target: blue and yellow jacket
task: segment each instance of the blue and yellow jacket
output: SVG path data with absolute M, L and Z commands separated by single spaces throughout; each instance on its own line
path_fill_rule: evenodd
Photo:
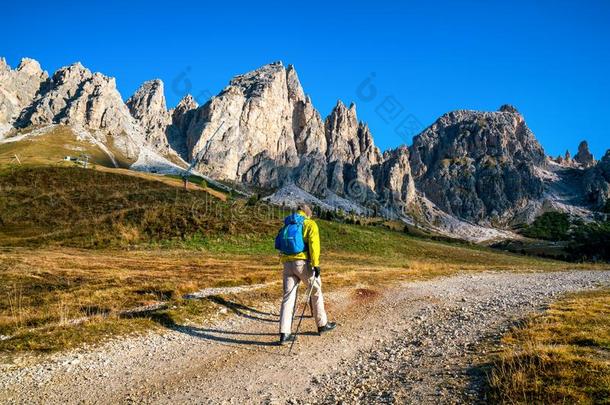
M 320 240 L 318 227 L 315 221 L 308 217 L 303 211 L 299 210 L 297 213 L 305 218 L 303 225 L 303 238 L 308 250 L 304 252 L 288 255 L 280 253 L 280 260 L 282 263 L 299 260 L 309 260 L 312 267 L 316 267 L 320 265 Z

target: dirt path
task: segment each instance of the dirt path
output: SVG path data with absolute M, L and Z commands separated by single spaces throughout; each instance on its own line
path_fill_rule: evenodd
M 251 309 L 228 302 L 219 303 L 219 311 L 232 311 L 236 315 L 212 327 L 175 326 L 165 333 L 114 341 L 88 352 L 74 352 L 55 356 L 41 363 L 19 367 L 4 367 L 0 376 L 0 403 L 113 403 L 122 402 L 151 403 L 301 403 L 471 403 L 483 400 L 481 390 L 482 375 L 479 366 L 484 360 L 486 347 L 516 320 L 535 310 L 562 293 L 610 284 L 610 272 L 513 273 L 466 274 L 428 281 L 407 283 L 378 296 L 370 290 L 356 288 L 350 293 L 328 295 L 331 317 L 339 320 L 340 326 L 334 333 L 319 337 L 315 335 L 313 320 L 304 321 L 303 334 L 295 346 L 295 354 L 287 356 L 288 348 L 275 346 L 278 319 L 276 302 Z

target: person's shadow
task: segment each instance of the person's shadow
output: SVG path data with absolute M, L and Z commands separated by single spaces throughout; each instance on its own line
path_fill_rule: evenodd
M 144 315 L 131 315 L 134 316 L 145 316 L 157 323 L 171 330 L 182 333 L 205 340 L 222 344 L 261 347 L 270 347 L 278 345 L 277 339 L 270 340 L 257 340 L 256 337 L 277 337 L 278 333 L 262 332 L 253 332 L 205 328 L 177 324 L 168 312 L 155 312 Z M 210 296 L 203 298 L 226 308 L 236 315 L 256 322 L 275 323 L 279 322 L 279 314 L 262 311 L 242 304 L 227 300 L 219 296 Z M 300 332 L 299 335 L 318 335 L 314 332 Z M 303 317 L 311 319 L 311 315 Z
M 264 312 L 248 306 L 230 301 L 223 298 L 219 296 L 210 296 L 205 298 L 206 299 L 219 305 L 225 307 L 233 313 L 238 316 L 257 321 L 275 323 L 279 322 L 279 315 L 274 313 Z
M 202 328 L 189 326 L 180 326 L 174 330 L 199 338 L 206 340 L 223 344 L 236 345 L 263 347 L 271 347 L 278 346 L 277 339 L 274 338 L 278 336 L 278 333 L 254 332 L 246 332 L 217 329 Z M 274 337 L 273 341 L 263 340 L 257 340 L 253 337 Z M 300 332 L 300 335 L 317 335 L 315 332 Z

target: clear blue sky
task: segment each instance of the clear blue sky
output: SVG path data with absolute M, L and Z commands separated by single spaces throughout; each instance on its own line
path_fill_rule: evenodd
M 37 58 L 48 72 L 78 60 L 91 69 L 116 77 L 119 89 L 125 100 L 145 79 L 160 78 L 165 82 L 168 104 L 173 107 L 188 88 L 201 101 L 222 89 L 232 76 L 276 60 L 295 65 L 305 89 L 324 117 L 338 100 L 357 102 L 359 118 L 369 123 L 377 144 L 383 149 L 411 142 L 409 134 L 417 124 L 408 126 L 401 136 L 394 130 L 405 120 L 427 126 L 443 113 L 456 109 L 496 110 L 503 103 L 516 105 L 548 153 L 555 155 L 569 148 L 574 152 L 580 139 L 587 139 L 597 158 L 610 146 L 610 1 L 451 1 L 402 3 L 385 1 L 308 2 L 214 2 L 207 5 L 200 1 L 149 2 L 131 1 L 55 2 L 3 3 L 3 36 L 0 52 L 14 67 L 22 56 Z M 358 92 L 358 86 L 373 73 L 376 95 L 371 97 L 370 86 Z

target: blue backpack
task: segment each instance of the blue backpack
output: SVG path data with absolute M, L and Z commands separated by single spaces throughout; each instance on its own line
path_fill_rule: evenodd
M 305 217 L 296 213 L 294 213 L 285 218 L 283 226 L 276 237 L 275 242 L 275 248 L 284 254 L 289 255 L 300 253 L 306 251 L 306 246 L 303 237 L 303 225 Z

